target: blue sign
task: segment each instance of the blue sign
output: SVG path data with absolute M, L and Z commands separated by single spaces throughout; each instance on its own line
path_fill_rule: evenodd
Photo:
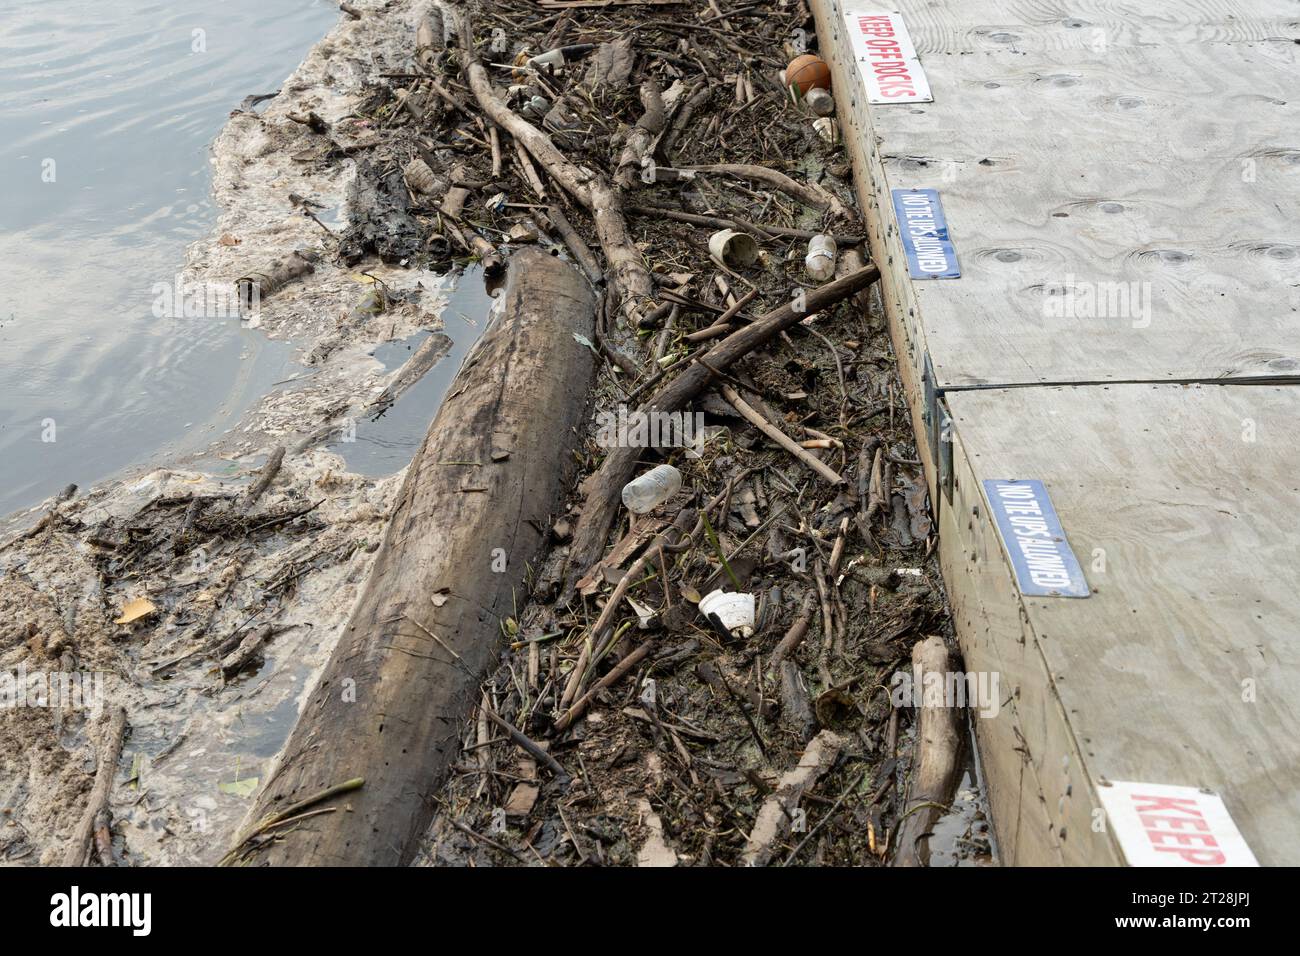
M 999 532 L 1012 564 L 1019 589 L 1025 596 L 1090 597 L 1091 591 L 1080 566 L 1069 545 L 1058 517 L 1042 482 L 1037 480 L 989 479 L 982 482 Z
M 892 194 L 895 213 L 908 261 L 909 272 L 912 278 L 921 279 L 956 278 L 961 274 L 955 251 L 948 235 L 948 229 L 937 190 L 931 189 L 894 189 Z

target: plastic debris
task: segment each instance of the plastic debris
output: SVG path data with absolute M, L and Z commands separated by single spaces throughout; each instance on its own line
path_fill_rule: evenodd
M 622 501 L 629 510 L 636 514 L 644 514 L 659 506 L 677 494 L 682 484 L 682 476 L 678 469 L 669 464 L 663 464 L 652 469 L 625 485 L 622 491 Z
M 720 589 L 711 592 L 699 601 L 698 608 L 704 615 L 716 617 L 729 632 L 738 637 L 750 637 L 754 634 L 755 610 L 755 598 L 753 594 L 740 592 L 725 592 Z
M 838 250 L 834 238 L 826 234 L 819 234 L 809 240 L 808 249 L 805 261 L 805 269 L 808 276 L 815 281 L 826 281 L 834 277 Z
M 735 268 L 750 266 L 759 258 L 759 247 L 754 238 L 746 233 L 730 229 L 725 229 L 714 233 L 709 240 L 709 252 L 725 265 Z

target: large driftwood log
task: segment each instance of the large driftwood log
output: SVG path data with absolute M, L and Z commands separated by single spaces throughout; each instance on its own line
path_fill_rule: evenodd
M 566 488 L 577 428 L 584 417 L 593 371 L 592 354 L 574 338 L 594 335 L 595 294 L 576 268 L 537 249 L 524 249 L 510 258 L 507 288 L 493 311 L 490 328 L 466 359 L 408 472 L 370 578 L 254 809 L 233 861 L 281 865 L 399 865 L 409 862 L 434 810 L 432 797 L 458 750 L 459 725 L 477 703 L 479 679 L 497 658 L 503 620 L 525 601 L 525 571 L 537 559 Z M 326 799 L 292 826 L 249 840 L 258 820 L 355 777 L 365 784 Z
M 914 646 L 912 655 L 914 688 L 919 697 L 916 756 L 904 818 L 898 827 L 893 842 L 894 849 L 893 866 L 907 867 L 923 865 L 928 858 L 928 849 L 918 842 L 930 831 L 942 808 L 946 804 L 957 781 L 962 740 L 959 725 L 959 710 L 944 694 L 949 668 L 949 653 L 941 637 L 931 636 Z

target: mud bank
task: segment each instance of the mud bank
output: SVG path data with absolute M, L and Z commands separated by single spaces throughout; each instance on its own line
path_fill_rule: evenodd
M 361 18 L 342 21 L 261 113 L 236 114 L 216 145 L 215 190 L 226 211 L 213 238 L 191 250 L 190 275 L 226 288 L 244 276 L 267 280 L 251 326 L 303 349 L 305 372 L 198 459 L 45 506 L 34 532 L 0 548 L 0 667 L 106 673 L 106 700 L 126 707 L 132 730 L 110 803 L 117 822 L 100 862 L 214 862 L 230 845 L 357 600 L 394 506 L 401 473 L 377 480 L 350 473 L 336 450 L 412 380 L 369 354 L 388 341 L 424 342 L 408 363 L 424 368 L 444 353 L 439 316 L 455 295 L 439 273 L 469 259 L 494 268 L 518 244 L 551 237 L 600 285 L 594 340 L 574 338 L 598 358 L 593 421 L 572 435 L 580 475 L 560 513 L 533 528 L 551 546 L 475 658 L 476 694 L 444 716 L 452 780 L 424 781 L 419 798 L 438 811 L 419 848 L 419 862 L 456 865 L 886 864 L 906 806 L 915 759 L 914 709 L 889 693 L 923 637 L 951 635 L 927 495 L 877 297 L 858 293 L 872 280 L 841 146 L 779 79 L 779 70 L 810 35 L 807 9 L 760 3 L 730 14 L 616 7 L 568 12 L 510 0 L 492 4 L 357 3 Z M 10 811 L 0 850 L 6 859 L 57 859 L 83 810 L 107 719 L 79 712 L 26 708 L 2 725 L 0 806 Z M 689 440 L 655 447 L 603 437 L 598 422 L 663 400 L 702 424 Z M 682 490 L 654 511 L 632 516 L 618 504 L 623 475 L 667 461 L 681 471 Z M 301 841 L 372 781 L 337 780 L 292 826 Z M 716 588 L 754 596 L 753 630 L 731 630 L 698 606 Z M 812 281 L 803 268 L 810 236 L 838 236 L 841 278 Z M 712 259 L 707 235 L 726 225 L 751 235 L 760 254 L 745 263 Z M 560 73 L 528 65 L 531 55 L 563 47 L 580 55 Z M 258 832 L 271 857 L 280 835 Z M 988 848 L 973 826 L 974 853 Z
M 406 363 L 416 353 L 446 381 L 479 332 L 489 301 L 479 273 L 368 258 L 348 266 L 337 263 L 338 236 L 369 212 L 357 198 L 355 154 L 379 124 L 362 116 L 378 74 L 409 66 L 410 3 L 357 4 L 384 16 L 343 17 L 269 101 L 236 109 L 212 147 L 213 199 L 222 211 L 211 235 L 193 245 L 172 294 L 176 310 L 227 322 L 237 280 L 300 254 L 312 267 L 241 315 L 249 334 L 296 350 L 299 370 L 262 397 L 235 428 L 195 440 L 185 456 L 132 469 L 124 477 L 11 517 L 0 554 L 0 674 L 85 681 L 84 699 L 28 698 L 0 713 L 0 862 L 57 863 L 89 789 L 104 715 L 119 704 L 129 712 L 129 735 L 112 802 L 116 864 L 205 863 L 220 857 L 220 845 L 247 808 L 247 798 L 292 727 L 302 693 L 326 659 L 372 561 L 404 470 L 391 453 L 362 476 L 348 470 L 348 453 L 388 434 L 406 410 L 394 393 L 421 384 Z M 219 651 L 269 626 L 265 649 L 242 675 L 222 676 Z M 290 451 L 255 506 L 243 511 L 240 501 L 277 445 Z M 331 126 L 328 138 L 289 117 L 316 114 Z M 438 391 L 419 400 L 420 435 L 441 396 Z M 456 311 L 456 341 L 445 335 L 442 313 Z M 152 609 L 128 624 L 123 621 L 141 601 Z

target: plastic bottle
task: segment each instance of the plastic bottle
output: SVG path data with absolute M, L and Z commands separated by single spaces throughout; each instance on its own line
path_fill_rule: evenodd
M 809 277 L 817 281 L 825 281 L 831 279 L 835 272 L 837 252 L 837 246 L 834 240 L 830 235 L 820 234 L 815 236 L 809 241 L 808 250 L 805 260 L 805 268 Z
M 682 484 L 682 475 L 673 465 L 663 464 L 652 469 L 625 485 L 622 491 L 622 502 L 633 514 L 644 514 L 654 509 L 677 494 Z
M 413 191 L 429 195 L 440 195 L 446 191 L 447 184 L 439 179 L 423 159 L 415 156 L 404 168 L 405 179 L 407 184 Z
M 824 117 L 833 115 L 835 110 L 834 96 L 826 89 L 817 87 L 809 90 L 805 96 L 805 101 L 814 114 Z
M 563 48 L 556 48 L 531 57 L 527 61 L 528 65 L 540 71 L 547 68 L 560 69 L 564 67 L 566 60 Z

